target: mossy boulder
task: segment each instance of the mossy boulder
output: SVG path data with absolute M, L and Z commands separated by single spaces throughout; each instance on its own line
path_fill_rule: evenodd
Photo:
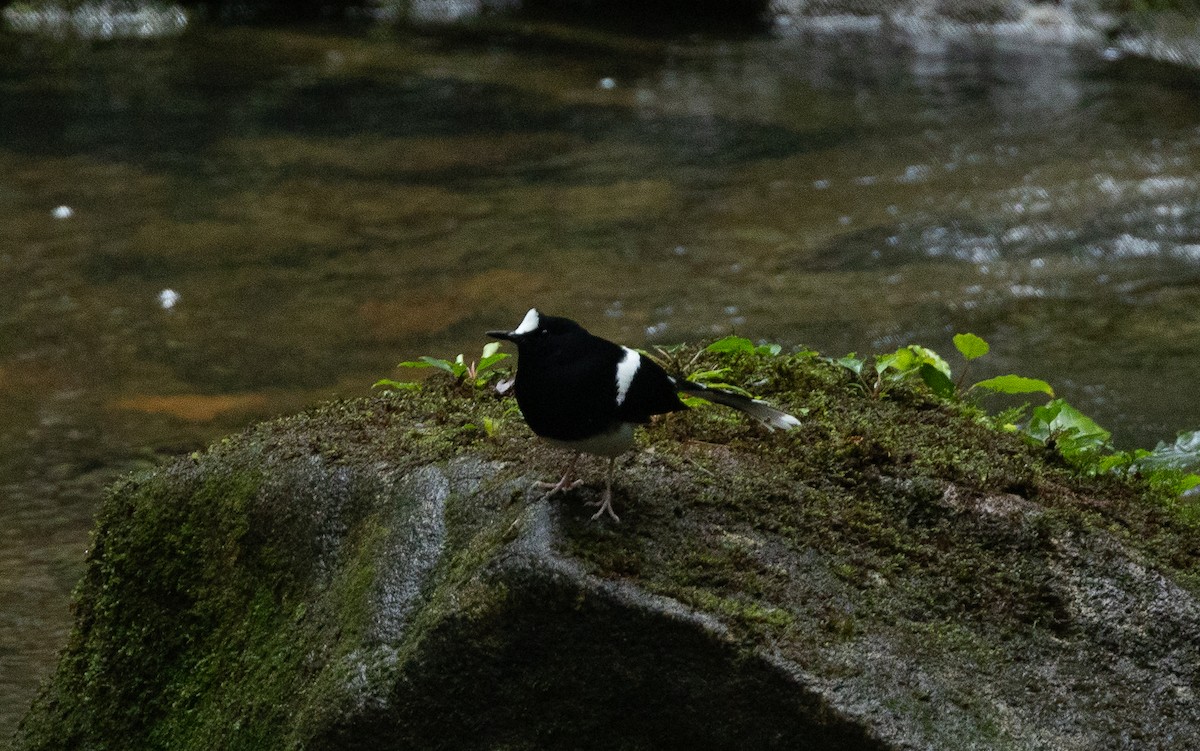
M 56 674 L 22 724 L 16 744 L 23 749 L 655 749 L 659 748 L 962 749 L 1200 749 L 1199 534 L 1179 501 L 1136 479 L 1080 474 L 1054 453 L 992 428 L 979 412 L 901 385 L 876 400 L 854 386 L 846 370 L 811 358 L 742 355 L 724 363 L 733 378 L 804 417 L 795 431 L 769 433 L 716 406 L 671 415 L 643 432 L 641 450 L 621 460 L 615 494 L 621 524 L 589 519 L 602 484 L 601 463 L 591 464 L 593 481 L 563 497 L 540 499 L 530 482 L 553 476 L 563 457 L 532 437 L 506 397 L 446 380 L 382 397 L 332 404 L 256 427 L 166 467 L 118 483 L 103 502 L 76 605 L 76 625 Z

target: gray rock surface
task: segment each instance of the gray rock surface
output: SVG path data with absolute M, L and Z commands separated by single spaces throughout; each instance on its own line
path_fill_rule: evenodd
M 427 395 L 339 404 L 264 425 L 160 471 L 130 478 L 105 500 L 78 600 L 76 628 L 57 675 L 23 723 L 18 748 L 605 749 L 1180 749 L 1200 747 L 1195 539 L 1148 488 L 1113 478 L 1089 478 L 958 411 L 908 396 L 870 401 L 815 363 L 810 374 L 778 371 L 820 409 L 790 434 L 764 434 L 715 410 L 689 412 L 652 429 L 642 451 L 623 460 L 616 489 L 621 525 L 589 520 L 600 479 L 562 498 L 542 499 L 528 489 L 534 478 L 551 476 L 562 455 L 539 447 L 495 396 Z M 491 436 L 474 428 L 485 414 L 499 423 Z

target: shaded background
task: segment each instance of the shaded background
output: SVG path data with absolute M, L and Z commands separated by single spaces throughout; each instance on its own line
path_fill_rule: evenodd
M 408 20 L 383 5 L 286 4 L 306 22 L 262 4 L 225 3 L 194 10 L 186 27 L 162 39 L 100 40 L 0 31 L 0 473 L 0 738 L 14 728 L 69 629 L 68 594 L 80 572 L 92 515 L 105 485 L 122 472 L 153 466 L 252 422 L 331 398 L 363 396 L 403 358 L 478 353 L 484 329 L 514 326 L 530 305 L 578 319 L 597 333 L 634 345 L 697 340 L 733 332 L 835 355 L 923 343 L 949 356 L 954 332 L 975 331 L 994 345 L 974 375 L 1014 372 L 1050 380 L 1061 395 L 1114 431 L 1118 446 L 1149 446 L 1200 426 L 1200 202 L 1197 198 L 1200 92 L 1186 33 L 1166 47 L 1119 24 L 1097 25 L 1047 6 L 980 3 L 977 18 L 879 22 L 877 15 L 765 16 L 759 4 L 736 5 L 737 17 L 653 15 L 583 2 L 552 18 L 547 3 L 533 3 L 516 19 L 481 3 L 413 3 Z

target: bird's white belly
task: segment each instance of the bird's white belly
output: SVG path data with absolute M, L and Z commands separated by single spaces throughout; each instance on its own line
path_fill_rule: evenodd
M 583 439 L 570 441 L 546 438 L 553 445 L 563 448 L 608 457 L 614 457 L 627 451 L 634 446 L 634 425 L 629 423 L 620 423 L 617 428 L 609 432 Z

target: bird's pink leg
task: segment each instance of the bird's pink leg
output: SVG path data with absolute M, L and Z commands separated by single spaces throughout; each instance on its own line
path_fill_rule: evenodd
M 567 467 L 563 476 L 557 483 L 553 483 L 540 481 L 534 483 L 534 488 L 545 489 L 549 489 L 544 498 L 549 497 L 557 493 L 567 491 L 573 489 L 582 483 L 582 479 L 575 479 L 576 466 L 580 456 L 576 451 Z
M 600 508 L 591 518 L 596 521 L 606 512 L 615 522 L 620 522 L 619 518 L 615 513 L 611 504 L 612 497 L 611 488 L 612 479 L 616 458 L 610 458 L 608 471 L 606 477 L 606 485 L 602 499 L 599 504 Z

